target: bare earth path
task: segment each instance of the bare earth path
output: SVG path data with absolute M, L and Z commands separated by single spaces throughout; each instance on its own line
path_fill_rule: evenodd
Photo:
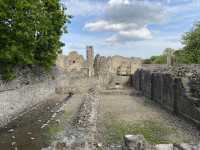
M 53 137 L 63 130 L 69 126 L 71 118 L 75 115 L 79 108 L 81 101 L 82 95 L 75 95 L 70 98 L 66 99 L 67 95 L 57 95 L 49 99 L 45 102 L 34 108 L 27 113 L 17 119 L 9 124 L 6 128 L 1 130 L 0 139 L 0 150 L 16 150 L 14 149 L 23 150 L 41 150 L 42 147 L 45 147 L 51 143 Z M 7 132 L 12 129 L 12 132 Z M 62 110 L 62 112 L 59 111 Z
M 193 143 L 199 143 L 200 141 L 199 135 L 199 131 L 192 125 L 177 117 L 167 112 L 162 108 L 158 105 L 154 103 L 149 100 L 147 100 L 143 97 L 137 95 L 137 92 L 132 89 L 130 90 L 122 90 L 118 92 L 113 90 L 109 90 L 102 92 L 100 104 L 99 109 L 99 131 L 100 135 L 99 136 L 99 140 L 105 144 L 120 144 L 120 140 L 124 134 L 143 134 L 147 139 L 151 143 L 157 144 L 162 143 L 182 143 L 186 142 Z

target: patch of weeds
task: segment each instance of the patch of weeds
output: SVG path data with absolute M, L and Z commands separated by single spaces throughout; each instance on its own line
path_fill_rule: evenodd
M 138 123 L 133 123 L 122 121 L 117 121 L 113 119 L 112 119 L 109 121 L 105 122 L 105 129 L 104 134 L 106 142 L 106 144 L 111 144 L 115 143 L 116 144 L 120 144 L 122 141 L 123 136 L 127 134 L 135 134 L 135 135 L 139 134 L 143 135 L 148 142 L 152 144 L 162 144 L 173 143 L 173 141 L 172 141 L 168 138 L 170 134 L 176 133 L 176 130 L 173 128 L 168 127 L 162 123 L 150 121 L 145 121 Z
M 55 141 L 55 136 L 59 133 L 65 130 L 65 126 L 67 122 L 71 119 L 73 112 L 71 111 L 65 111 L 62 116 L 58 117 L 60 118 L 58 119 L 62 121 L 58 124 L 59 123 L 55 123 L 51 125 L 47 128 L 46 127 L 46 131 L 43 136 L 45 140 L 43 141 L 43 145 L 48 146 L 48 144 L 50 144 L 54 139 Z
M 61 133 L 64 129 L 65 128 L 61 125 L 58 125 L 54 124 L 45 129 L 45 133 L 44 131 L 43 136 L 44 141 L 43 139 L 42 142 L 44 144 L 41 144 L 45 146 L 44 147 L 48 146 L 54 139 L 56 134 L 57 135 L 60 131 Z
M 64 130 L 64 126 L 63 128 L 61 125 L 55 125 L 48 127 L 48 133 L 50 136 L 54 136 L 58 133 Z
M 73 112 L 71 111 L 65 111 L 64 114 L 64 119 L 66 120 L 70 120 L 73 114 Z

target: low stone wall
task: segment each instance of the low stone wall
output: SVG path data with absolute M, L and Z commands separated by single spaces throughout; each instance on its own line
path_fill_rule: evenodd
M 66 73 L 62 71 L 62 69 L 57 66 L 52 69 L 52 71 L 47 74 L 38 69 L 37 71 L 33 71 L 29 69 L 21 69 L 17 75 L 16 79 L 10 82 L 6 83 L 0 80 L 0 127 L 4 126 L 12 120 L 19 116 L 22 113 L 27 111 L 31 108 L 43 102 L 55 94 L 84 93 L 88 91 L 90 87 L 96 85 L 96 78 L 86 78 L 83 74 L 75 72 Z
M 60 76 L 55 79 L 46 79 L 39 83 L 26 85 L 16 89 L 10 90 L 1 91 L 0 94 L 0 127 L 4 126 L 12 120 L 19 116 L 20 114 L 29 110 L 30 108 L 35 106 L 46 100 L 57 93 L 55 89 L 59 87 L 62 84 L 66 84 L 66 86 L 68 85 L 65 77 Z
M 160 104 L 165 108 L 170 111 L 176 113 L 174 114 L 180 115 L 195 123 L 199 126 L 200 124 L 200 99 L 197 97 L 193 97 L 192 94 L 191 90 L 190 81 L 188 77 L 186 76 L 182 77 L 178 77 L 174 75 L 174 74 L 167 71 L 159 71 L 159 69 L 148 69 L 152 67 L 144 67 L 142 68 L 137 70 L 135 74 L 132 77 L 132 84 L 136 90 L 140 91 L 143 95 L 152 100 Z M 160 67 L 155 67 L 158 68 Z

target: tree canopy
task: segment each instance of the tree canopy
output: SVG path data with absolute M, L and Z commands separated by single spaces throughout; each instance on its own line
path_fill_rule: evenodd
M 191 31 L 186 33 L 185 34 L 183 37 L 183 44 L 185 45 L 184 50 L 185 50 L 184 52 L 187 58 L 190 63 L 199 64 L 200 62 L 200 23 L 196 23 L 198 24 L 195 24 Z
M 145 63 L 154 64 L 161 64 L 166 63 L 166 56 L 173 53 L 174 57 L 175 55 L 176 63 L 181 64 L 200 64 L 200 22 L 196 24 L 195 24 L 191 31 L 187 32 L 183 35 L 183 39 L 182 42 L 184 45 L 185 46 L 181 49 L 177 50 L 176 51 L 170 48 L 165 49 L 164 53 L 162 55 L 158 56 L 153 56 L 149 59 L 145 60 L 144 64 Z
M 64 8 L 58 0 L 0 0 L 0 67 L 1 72 L 5 78 L 12 78 L 12 68 L 18 65 L 39 65 L 49 70 L 55 63 L 58 53 L 60 53 L 63 45 L 60 41 L 61 35 L 65 32 L 67 32 L 66 27 L 66 23 L 69 22 L 70 16 L 66 15 L 64 11 Z

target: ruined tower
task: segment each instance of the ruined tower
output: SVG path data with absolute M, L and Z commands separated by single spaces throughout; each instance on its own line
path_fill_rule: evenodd
M 87 46 L 87 59 L 88 73 L 89 77 L 93 76 L 94 72 L 94 67 L 93 69 L 94 61 L 94 53 L 93 46 Z

